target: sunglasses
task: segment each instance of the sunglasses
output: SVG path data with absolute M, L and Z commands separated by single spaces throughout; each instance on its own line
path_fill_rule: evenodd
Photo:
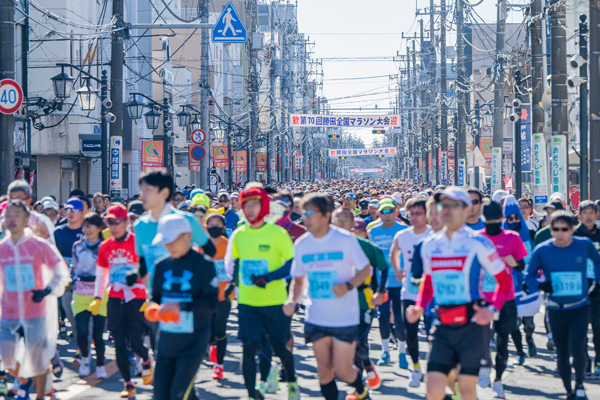
M 394 210 L 390 209 L 385 209 L 379 212 L 380 214 L 385 215 L 392 214 Z
M 551 227 L 552 231 L 559 232 L 568 232 L 570 229 L 571 228 L 565 227 L 560 228 L 556 227 Z
M 177 202 L 180 202 L 185 201 L 185 198 L 181 197 L 177 197 L 177 198 L 172 199 Z
M 315 211 L 313 210 L 306 210 L 302 212 L 302 216 L 305 217 L 312 217 L 316 215 Z
M 63 212 L 65 213 L 63 214 L 77 213 L 81 212 L 81 210 L 77 210 L 70 208 L 65 208 Z
M 107 224 L 110 226 L 114 226 L 118 225 L 124 221 L 126 220 L 119 220 L 111 219 L 107 219 Z

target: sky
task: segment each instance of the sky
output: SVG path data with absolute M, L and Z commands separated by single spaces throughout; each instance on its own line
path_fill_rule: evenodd
M 397 76 L 400 64 L 392 59 L 397 53 L 406 54 L 407 40 L 402 38 L 402 33 L 409 36 L 418 31 L 419 25 L 416 13 L 417 9 L 425 10 L 430 5 L 430 0 L 298 0 L 298 15 L 299 31 L 309 37 L 311 42 L 315 42 L 313 58 L 323 58 L 324 82 L 324 94 L 329 100 L 332 114 L 361 114 L 359 107 L 385 109 L 362 112 L 385 114 L 391 106 L 390 101 L 395 101 L 391 88 L 395 87 L 395 81 L 389 78 Z M 487 23 L 496 23 L 496 0 L 483 0 L 475 9 Z M 378 61 L 343 62 L 326 60 L 328 58 L 351 58 L 390 57 L 390 60 Z M 353 130 L 367 143 L 371 143 L 375 135 L 367 127 Z M 522 13 L 510 13 L 507 22 L 521 22 Z M 448 31 L 448 44 L 454 44 L 454 35 Z M 423 16 L 425 29 L 429 27 L 429 16 Z M 446 0 L 446 4 L 452 4 L 454 0 Z M 435 0 L 435 4 L 439 6 L 441 0 Z M 471 4 L 479 0 L 470 0 Z

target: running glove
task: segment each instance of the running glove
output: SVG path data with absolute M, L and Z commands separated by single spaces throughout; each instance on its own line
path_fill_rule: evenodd
M 175 311 L 169 311 L 161 313 L 160 314 L 161 306 L 155 304 L 151 304 L 153 305 L 148 306 L 144 312 L 144 315 L 147 320 L 151 322 L 156 322 L 160 321 L 166 323 L 171 322 L 175 323 L 179 323 L 180 319 L 180 313 Z
M 265 288 L 266 286 L 269 282 L 266 275 L 254 276 L 256 275 L 251 275 L 250 279 L 251 279 L 254 285 L 261 288 Z
M 101 302 L 102 302 L 100 299 L 96 298 L 90 303 L 89 308 L 90 306 L 90 311 L 94 317 L 95 316 L 98 315 L 100 310 Z
M 159 321 L 159 317 L 160 307 L 158 304 L 153 304 L 148 306 L 147 306 L 144 312 L 144 315 L 147 320 L 151 322 L 157 322 Z
M 32 300 L 36 303 L 40 303 L 47 295 L 51 293 L 51 290 L 48 286 L 47 288 L 39 290 L 33 290 Z
M 126 280 L 127 286 L 133 286 L 139 279 L 139 274 L 136 272 L 138 271 L 129 271 L 126 276 Z
M 550 281 L 546 281 L 544 282 L 540 282 L 538 286 L 539 290 L 542 291 L 543 291 L 548 294 L 552 294 L 553 293 L 552 282 Z

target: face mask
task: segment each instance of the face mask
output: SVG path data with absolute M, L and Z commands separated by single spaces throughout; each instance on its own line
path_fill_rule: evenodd
M 514 231 L 520 231 L 521 227 L 521 223 L 519 222 L 515 222 L 511 223 L 507 223 L 507 224 L 509 228 L 510 229 Z
M 207 230 L 209 234 L 212 238 L 217 238 L 223 236 L 225 236 L 226 232 L 225 228 L 217 227 L 211 227 L 207 229 Z
M 501 222 L 496 222 L 498 223 L 485 223 L 485 226 L 486 234 L 493 236 L 499 235 L 501 232 Z

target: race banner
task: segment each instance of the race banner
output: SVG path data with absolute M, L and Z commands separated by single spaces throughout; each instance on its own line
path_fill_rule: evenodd
M 396 155 L 396 148 L 392 147 L 386 147 L 384 148 L 379 148 L 357 149 L 329 149 L 328 152 L 329 157 L 355 156 L 376 155 L 376 156 L 383 155 Z
M 234 154 L 234 162 L 233 169 L 234 167 L 234 172 L 243 172 L 247 171 L 247 152 L 248 151 L 245 150 L 241 151 L 235 151 Z
M 258 172 L 263 172 L 267 170 L 267 155 L 263 153 L 260 153 L 256 154 L 256 167 Z
M 148 169 L 157 168 L 163 167 L 163 141 L 147 140 L 142 140 L 142 152 L 141 167 L 142 171 L 147 171 Z
M 530 115 L 531 105 L 529 104 L 523 104 L 521 112 L 521 169 L 523 172 L 528 171 L 532 171 L 531 142 L 532 142 L 531 131 L 531 113 Z
M 294 159 L 294 170 L 297 171 L 301 169 L 302 167 L 302 154 L 300 153 L 296 153 Z
M 565 194 L 567 193 L 567 146 L 566 139 L 561 135 L 552 136 L 551 157 L 551 193 L 558 192 Z
M 548 189 L 547 168 L 546 147 L 546 143 L 542 134 L 533 134 L 533 141 L 532 155 L 533 163 L 533 183 L 534 205 L 545 205 L 548 201 Z
M 399 127 L 400 121 L 399 115 L 328 115 L 304 114 L 290 114 L 290 126 L 295 127 Z
M 349 171 L 351 173 L 381 173 L 383 172 L 383 168 L 350 168 Z
M 213 146 L 212 145 L 213 160 L 215 168 L 223 168 L 228 167 L 229 162 L 228 155 L 228 145 L 217 145 Z
M 503 188 L 501 187 L 502 171 L 502 148 L 498 147 L 492 147 L 492 162 L 491 167 L 492 171 L 491 184 L 491 190 L 493 191 Z

